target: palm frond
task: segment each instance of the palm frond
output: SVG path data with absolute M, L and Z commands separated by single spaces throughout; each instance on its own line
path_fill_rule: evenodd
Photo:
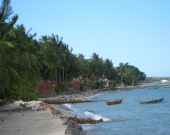
M 0 9 L 0 20 L 1 22 L 5 22 L 9 17 L 9 16 L 13 14 L 12 7 L 10 5 L 11 1 L 9 0 L 2 0 L 1 6 Z

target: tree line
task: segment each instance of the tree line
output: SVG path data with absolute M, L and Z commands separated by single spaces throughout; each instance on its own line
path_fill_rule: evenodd
M 114 87 L 118 84 L 135 85 L 139 83 L 140 81 L 145 80 L 146 75 L 136 67 L 127 63 L 120 63 L 118 67 L 113 66 L 112 60 L 108 59 L 104 59 L 94 52 L 90 58 L 86 60 L 84 54 L 73 54 L 73 49 L 69 47 L 69 45 L 63 42 L 63 39 L 58 36 L 54 34 L 41 36 L 39 40 L 35 40 L 36 34 L 30 34 L 31 29 L 27 31 L 23 24 L 20 25 L 16 23 L 18 19 L 18 15 L 13 15 L 13 10 L 10 4 L 10 0 L 2 0 L 0 11 L 0 76 L 0 92 L 1 98 L 8 97 L 11 95 L 17 95 L 25 99 L 29 99 L 32 97 L 36 97 L 38 90 L 38 86 L 41 81 L 49 81 L 55 80 L 56 86 L 59 84 L 64 84 L 68 86 L 72 82 L 74 78 L 81 80 L 85 84 L 90 84 L 91 88 L 98 88 L 103 86 L 104 81 L 100 80 L 109 80 L 109 85 Z
M 160 81 L 165 80 L 170 81 L 170 77 L 146 77 L 145 80 L 141 81 L 144 83 L 158 82 L 162 82 Z

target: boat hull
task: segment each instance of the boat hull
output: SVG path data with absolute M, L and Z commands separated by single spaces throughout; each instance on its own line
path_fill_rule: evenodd
M 123 98 L 120 98 L 122 99 L 112 101 L 110 102 L 106 102 L 107 105 L 113 105 L 122 103 Z
M 145 101 L 140 101 L 140 104 L 149 104 L 162 102 L 164 99 L 165 98 L 160 98 L 162 99 L 157 99 Z

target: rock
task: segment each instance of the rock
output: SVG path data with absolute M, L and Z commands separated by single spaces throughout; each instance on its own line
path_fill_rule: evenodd
M 65 134 L 71 134 L 69 135 L 73 134 L 72 128 L 68 128 L 65 130 Z
M 67 121 L 62 124 L 64 125 L 68 125 L 68 122 Z
M 74 135 L 79 135 L 80 130 L 77 128 L 72 128 L 72 131 Z
M 100 119 L 99 120 L 100 123 L 104 121 L 103 120 L 102 118 Z
M 88 132 L 84 131 L 82 131 L 78 134 L 81 135 L 89 135 Z

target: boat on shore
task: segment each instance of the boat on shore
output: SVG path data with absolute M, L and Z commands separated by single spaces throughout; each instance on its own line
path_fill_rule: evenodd
M 120 104 L 122 102 L 123 98 L 119 99 L 117 99 L 113 101 L 109 101 L 105 102 L 108 104 L 106 105 L 111 105 Z
M 141 105 L 142 104 L 149 104 L 162 102 L 164 99 L 165 98 L 162 98 L 158 99 L 149 99 L 141 101 L 139 101 Z

